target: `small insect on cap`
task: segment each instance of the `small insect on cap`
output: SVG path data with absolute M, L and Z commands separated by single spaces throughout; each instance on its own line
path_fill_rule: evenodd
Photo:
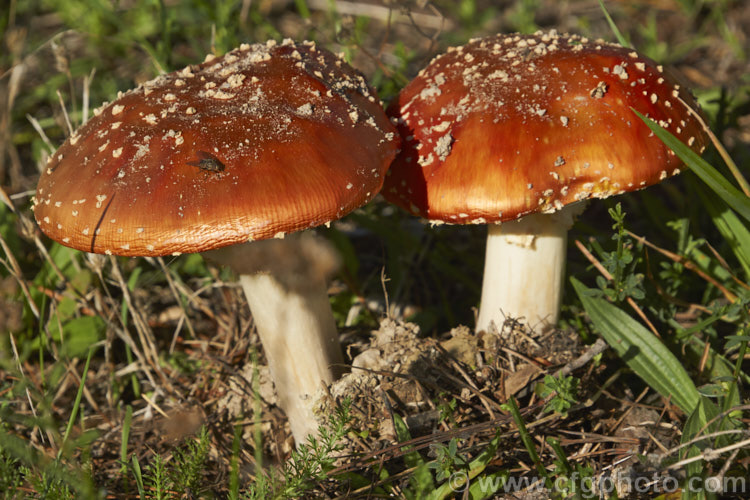
M 697 108 L 693 98 L 655 62 L 619 45 L 572 36 L 540 32 L 533 35 L 499 35 L 474 40 L 437 57 L 404 88 L 387 112 L 396 119 L 405 144 L 389 172 L 382 193 L 388 200 L 434 222 L 465 223 L 489 223 L 515 219 L 531 212 L 552 212 L 578 200 L 602 198 L 651 185 L 679 172 L 681 162 L 650 130 L 630 108 L 647 115 L 693 149 L 703 151 L 706 135 L 689 108 Z
M 362 76 L 341 59 L 309 42 L 298 44 L 288 41 L 240 47 L 219 58 L 209 56 L 204 63 L 159 77 L 119 96 L 115 101 L 95 111 L 95 116 L 79 129 L 52 156 L 40 178 L 34 204 L 35 217 L 42 230 L 53 239 L 79 250 L 117 255 L 150 256 L 202 251 L 251 240 L 268 238 L 334 221 L 373 198 L 382 186 L 383 177 L 399 146 L 396 130 L 385 115 L 374 92 Z

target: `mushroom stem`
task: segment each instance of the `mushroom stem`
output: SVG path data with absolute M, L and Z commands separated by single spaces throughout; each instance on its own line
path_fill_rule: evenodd
M 293 435 L 298 446 L 307 441 L 307 436 L 317 434 L 318 421 L 313 412 L 316 395 L 324 385 L 330 385 L 336 378 L 343 361 L 335 324 L 323 279 L 319 278 L 304 282 L 297 280 L 290 286 L 269 273 L 257 273 L 250 275 L 241 275 L 239 279 L 249 304 L 258 333 L 264 349 L 281 407 L 288 417 Z
M 531 328 L 546 328 L 555 325 L 558 320 L 565 266 L 568 229 L 572 226 L 573 220 L 583 209 L 583 203 L 576 203 L 552 214 L 531 214 L 517 220 L 489 226 L 481 303 L 476 329 L 488 331 L 493 321 L 497 329 L 501 328 L 506 318 L 524 318 Z
M 309 435 L 316 435 L 319 421 L 312 412 L 323 384 L 331 384 L 342 372 L 343 358 L 335 323 L 327 293 L 326 279 L 338 269 L 339 260 L 335 250 L 324 240 L 309 234 L 290 235 L 283 239 L 265 240 L 220 248 L 203 253 L 207 258 L 231 268 L 237 273 L 248 302 L 264 351 L 275 387 L 280 406 L 288 417 L 293 435 L 298 446 L 306 442 Z

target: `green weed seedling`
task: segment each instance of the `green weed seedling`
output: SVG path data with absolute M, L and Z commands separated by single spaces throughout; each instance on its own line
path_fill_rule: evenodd
M 337 407 L 325 425 L 319 427 L 317 436 L 308 436 L 308 442 L 300 446 L 297 450 L 292 452 L 290 459 L 281 466 L 279 470 L 272 469 L 266 472 L 260 471 L 255 481 L 243 494 L 243 498 L 250 499 L 277 498 L 300 498 L 313 489 L 316 484 L 327 479 L 329 472 L 333 470 L 337 457 L 337 453 L 344 448 L 344 438 L 350 430 L 349 426 L 351 419 L 349 407 L 350 402 L 345 401 Z
M 645 298 L 645 293 L 643 287 L 643 274 L 635 272 L 636 267 L 640 261 L 634 257 L 633 241 L 627 234 L 624 223 L 626 214 L 622 210 L 622 205 L 618 202 L 615 207 L 609 209 L 609 214 L 613 220 L 612 228 L 614 232 L 611 237 L 615 242 L 615 250 L 607 251 L 595 240 L 591 240 L 591 245 L 601 260 L 602 264 L 612 277 L 609 281 L 603 275 L 596 278 L 597 284 L 603 295 L 615 302 L 620 302 L 630 297 L 637 300 Z
M 148 498 L 156 500 L 162 500 L 194 495 L 200 497 L 206 488 L 204 476 L 210 448 L 210 435 L 204 425 L 195 438 L 188 438 L 174 453 L 172 459 L 168 461 L 159 454 L 155 454 L 146 467 L 142 467 L 141 462 L 134 453 L 126 464 L 133 477 L 140 498 Z
M 537 385 L 536 392 L 543 398 L 549 398 L 544 408 L 545 412 L 555 412 L 559 414 L 563 417 L 567 417 L 567 412 L 578 402 L 577 397 L 578 397 L 579 379 L 572 376 L 563 376 L 562 374 L 558 377 L 549 374 L 544 377 L 544 381 Z

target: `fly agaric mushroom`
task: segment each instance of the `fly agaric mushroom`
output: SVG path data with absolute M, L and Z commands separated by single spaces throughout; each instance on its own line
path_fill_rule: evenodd
M 633 112 L 632 108 L 653 119 L 693 149 L 703 151 L 705 138 L 698 120 L 691 114 L 696 102 L 658 64 L 623 46 L 579 37 L 539 32 L 533 35 L 498 35 L 472 41 L 435 58 L 400 93 L 388 110 L 404 139 L 403 147 L 388 173 L 383 190 L 386 199 L 435 224 L 488 224 L 487 254 L 477 330 L 487 330 L 493 322 L 500 328 L 505 316 L 525 317 L 530 325 L 554 325 L 558 318 L 568 230 L 587 199 L 611 196 L 649 186 L 679 172 L 681 162 Z
M 205 251 L 252 241 L 272 238 L 334 221 L 372 199 L 381 188 L 385 172 L 396 153 L 399 141 L 371 86 L 343 60 L 309 42 L 298 44 L 289 41 L 243 46 L 219 58 L 209 56 L 205 62 L 157 78 L 119 96 L 114 102 L 103 106 L 59 148 L 40 177 L 34 204 L 36 221 L 49 237 L 73 248 L 89 252 L 129 256 L 156 256 Z M 312 257 L 295 263 L 279 262 L 280 258 L 316 254 L 316 250 L 300 250 L 291 237 L 264 251 L 274 265 L 243 261 L 244 247 L 216 250 L 212 257 L 232 264 L 239 272 L 279 396 L 298 444 L 317 429 L 312 413 L 313 396 L 322 384 L 334 380 L 334 365 L 343 361 L 322 273 L 305 273 Z

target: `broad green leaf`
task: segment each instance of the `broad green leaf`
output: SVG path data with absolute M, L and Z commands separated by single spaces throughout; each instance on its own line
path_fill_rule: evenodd
M 63 322 L 65 322 L 74 317 L 78 307 L 78 304 L 76 300 L 72 298 L 67 296 L 63 296 L 58 302 L 55 310 L 56 316 L 56 320 Z
M 691 414 L 698 403 L 700 396 L 693 382 L 680 362 L 668 348 L 653 334 L 623 311 L 603 299 L 592 296 L 589 290 L 578 280 L 571 278 L 572 283 L 585 309 L 596 329 L 613 349 L 639 377 L 665 397 L 671 397 L 671 400 L 687 414 Z
M 730 183 L 723 175 L 691 149 L 655 122 L 633 109 L 634 113 L 639 116 L 658 138 L 662 140 L 685 164 L 725 202 L 742 217 L 750 222 L 750 199 Z
M 714 404 L 705 397 L 701 397 L 698 404 L 693 412 L 689 416 L 682 431 L 681 444 L 685 444 L 700 434 L 706 434 L 717 430 L 719 422 L 713 419 L 718 415 L 718 410 Z M 699 441 L 682 449 L 681 455 L 681 459 L 689 458 L 699 455 L 701 450 L 712 445 L 713 441 L 708 439 Z M 690 478 L 695 477 L 700 477 L 704 472 L 704 464 L 700 461 L 696 461 L 689 464 L 685 467 L 685 471 Z M 709 426 L 706 425 L 713 420 L 712 424 Z
M 50 323 L 50 333 L 55 341 L 62 341 L 61 349 L 64 355 L 68 357 L 79 357 L 87 352 L 91 345 L 101 340 L 106 327 L 105 323 L 101 318 L 89 316 L 78 317 L 68 321 L 63 324 L 63 332 L 60 336 L 57 319 L 53 319 Z

